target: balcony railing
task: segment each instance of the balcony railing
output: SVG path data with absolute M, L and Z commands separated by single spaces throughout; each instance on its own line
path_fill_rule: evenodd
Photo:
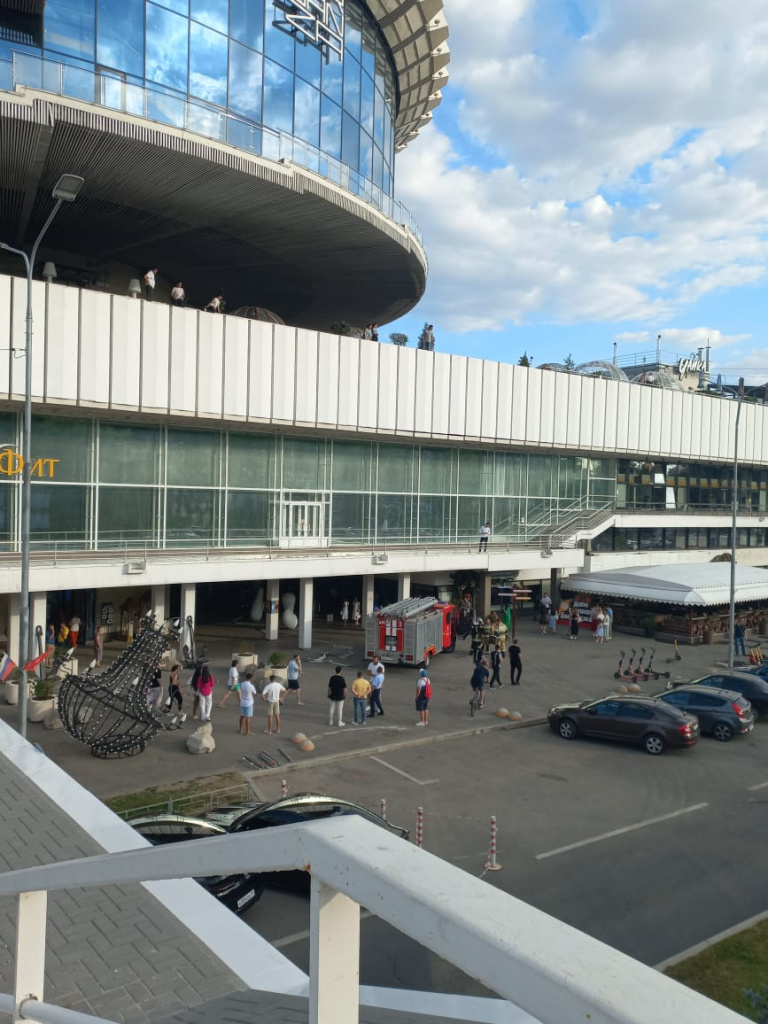
M 14 1019 L 67 1024 L 93 1024 L 94 1019 L 43 1002 L 47 892 L 205 875 L 213 857 L 221 874 L 311 869 L 309 1019 L 314 1024 L 359 1024 L 360 907 L 364 907 L 544 1024 L 585 1021 L 595 1024 L 743 1024 L 742 1017 L 450 864 L 358 818 L 337 818 L 275 829 L 91 857 L 64 863 L 23 869 L 0 875 L 0 896 L 17 898 L 16 987 L 13 995 L 0 995 L 0 1009 L 14 1013 Z
M 13 52 L 13 60 L 0 60 L 0 90 L 13 90 L 19 85 L 83 101 L 188 131 L 274 161 L 287 161 L 313 172 L 352 193 L 410 232 L 423 248 L 423 237 L 409 210 L 372 181 L 339 160 L 292 136 L 240 118 L 223 109 L 158 88 L 131 83 L 111 74 L 74 66 L 27 53 Z

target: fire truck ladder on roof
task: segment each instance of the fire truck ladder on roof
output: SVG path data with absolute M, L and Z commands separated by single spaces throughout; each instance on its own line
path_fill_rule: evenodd
M 435 598 L 430 597 L 426 598 L 410 598 L 385 607 L 380 609 L 377 614 L 382 617 L 393 618 L 406 619 L 425 611 L 430 610 L 437 603 Z

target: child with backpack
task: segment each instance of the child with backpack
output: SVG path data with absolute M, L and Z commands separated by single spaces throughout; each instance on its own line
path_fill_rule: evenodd
M 419 714 L 419 721 L 414 724 L 418 727 L 425 727 L 428 725 L 429 711 L 429 702 L 432 696 L 432 687 L 426 669 L 421 669 L 417 685 L 416 699 L 415 703 L 416 709 Z

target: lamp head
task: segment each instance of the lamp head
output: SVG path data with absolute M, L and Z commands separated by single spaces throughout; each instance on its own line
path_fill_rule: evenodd
M 51 192 L 55 199 L 70 202 L 74 201 L 77 197 L 84 183 L 84 179 L 80 175 L 64 174 L 59 179 Z

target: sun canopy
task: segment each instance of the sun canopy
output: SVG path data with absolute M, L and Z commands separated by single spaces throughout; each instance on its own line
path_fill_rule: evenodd
M 688 606 L 711 606 L 728 604 L 730 600 L 730 563 L 717 563 L 664 565 L 633 567 L 612 571 L 578 574 L 563 580 L 561 589 L 573 592 L 625 598 L 652 603 L 661 603 Z M 739 603 L 768 600 L 768 570 L 737 564 L 735 600 Z

